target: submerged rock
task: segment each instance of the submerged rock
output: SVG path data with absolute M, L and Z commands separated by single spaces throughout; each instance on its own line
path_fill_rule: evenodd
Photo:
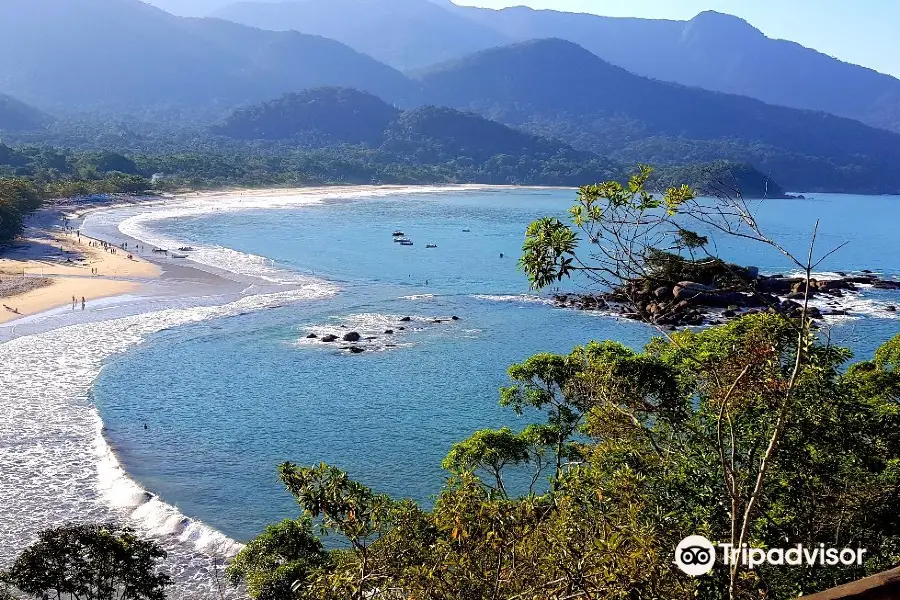
M 330 343 L 334 342 L 338 340 L 338 339 L 337 335 L 329 334 L 321 338 L 322 343 L 323 342 Z
M 314 333 L 311 333 L 306 336 L 307 339 L 317 339 L 318 337 L 318 335 Z
M 348 342 L 357 342 L 361 340 L 362 336 L 357 332 L 349 332 L 343 336 L 343 341 Z
M 392 335 L 394 334 L 394 330 L 390 329 L 388 329 L 384 331 L 385 336 L 386 335 Z
M 412 320 L 412 318 L 407 316 L 400 319 L 400 322 L 411 322 Z
M 354 346 L 346 349 L 352 354 L 357 354 L 365 352 L 365 350 L 364 349 L 359 347 Z

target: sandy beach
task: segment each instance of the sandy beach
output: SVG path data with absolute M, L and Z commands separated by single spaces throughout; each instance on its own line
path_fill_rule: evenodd
M 0 256 L 0 324 L 55 308 L 69 306 L 78 311 L 82 310 L 81 299 L 85 299 L 85 310 L 89 309 L 90 301 L 138 291 L 144 283 L 159 276 L 160 268 L 128 249 L 104 247 L 101 242 L 75 232 L 36 224 L 28 229 L 20 240 Z

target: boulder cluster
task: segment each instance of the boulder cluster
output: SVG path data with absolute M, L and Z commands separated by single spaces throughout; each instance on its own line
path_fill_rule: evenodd
M 342 336 L 332 334 L 328 334 L 320 336 L 315 333 L 308 334 L 306 338 L 312 340 L 317 340 L 323 343 L 330 344 L 345 342 L 351 344 L 356 344 L 362 341 L 374 341 L 379 338 L 376 336 L 363 337 L 363 335 L 355 331 L 350 331 Z M 350 346 L 341 346 L 340 350 L 344 350 L 352 354 L 360 354 L 367 350 L 357 345 Z M 393 336 L 397 332 L 402 332 L 406 330 L 405 326 L 400 326 L 395 329 L 386 329 L 382 334 L 386 336 Z M 413 317 L 404 317 L 398 320 L 401 323 L 410 323 Z M 443 323 L 446 319 L 434 319 L 430 322 L 438 324 Z M 449 320 L 454 322 L 462 320 L 457 316 L 452 316 Z
M 718 285 L 715 280 L 704 282 L 686 280 L 668 285 L 646 279 L 633 280 L 608 293 L 592 295 L 557 294 L 552 298 L 557 306 L 585 310 L 604 310 L 616 312 L 626 318 L 643 321 L 672 328 L 713 324 L 742 315 L 768 311 L 799 317 L 803 310 L 802 304 L 807 294 L 807 283 L 805 278 L 760 275 L 757 268 L 740 268 L 741 277 L 736 280 L 732 278 L 727 285 Z M 868 272 L 861 275 L 849 276 L 842 274 L 837 279 L 810 279 L 809 284 L 809 297 L 824 296 L 839 298 L 849 291 L 856 291 L 861 284 L 878 289 L 900 289 L 900 281 L 884 280 Z M 811 306 L 806 310 L 809 317 L 819 319 L 829 315 L 847 315 L 846 310 L 824 310 Z M 896 313 L 896 306 L 886 306 L 887 311 Z

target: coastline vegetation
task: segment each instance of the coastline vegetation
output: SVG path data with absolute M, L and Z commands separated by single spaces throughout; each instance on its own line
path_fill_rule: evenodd
M 870 359 L 851 363 L 851 352 L 835 346 L 809 316 L 807 292 L 800 312 L 774 308 L 699 331 L 663 332 L 640 352 L 613 342 L 593 342 L 566 355 L 539 354 L 509 368 L 510 385 L 500 391 L 501 405 L 536 418 L 519 433 L 508 429 L 478 431 L 452 448 L 443 464 L 449 474 L 432 510 L 375 493 L 335 466 L 282 464 L 278 475 L 300 507 L 300 518 L 273 526 L 248 545 L 227 570 L 233 584 L 246 583 L 253 599 L 474 598 L 791 598 L 832 587 L 893 567 L 900 559 L 900 525 L 894 507 L 900 484 L 900 420 L 900 335 L 883 345 Z M 796 259 L 758 229 L 741 196 L 722 195 L 711 207 L 686 186 L 669 188 L 661 197 L 647 191 L 650 169 L 643 169 L 624 185 L 616 180 L 581 188 L 570 226 L 542 219 L 529 229 L 521 264 L 536 288 L 544 288 L 580 269 L 619 284 L 641 270 L 672 237 L 640 235 L 670 227 L 692 261 L 713 260 L 706 237 L 683 229 L 676 217 L 690 215 L 710 225 L 727 212 L 729 222 L 747 225 L 743 235 L 787 254 L 809 277 L 819 260 L 813 236 L 808 257 Z M 708 577 L 689 578 L 672 563 L 676 544 L 687 535 L 702 535 L 737 547 L 790 548 L 798 544 L 867 549 L 864 561 L 844 566 L 813 565 L 804 569 L 766 565 L 755 568 L 719 565 Z M 605 229 L 604 248 L 582 257 L 573 230 L 596 233 Z M 526 470 L 532 486 L 513 494 L 507 482 Z M 339 537 L 346 546 L 326 551 L 317 535 Z

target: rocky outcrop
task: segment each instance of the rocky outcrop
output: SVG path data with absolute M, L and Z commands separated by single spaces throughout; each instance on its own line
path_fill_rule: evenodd
M 361 340 L 362 336 L 357 332 L 353 331 L 348 333 L 343 336 L 343 341 L 348 342 L 357 342 Z
M 647 280 L 632 281 L 609 293 L 593 295 L 561 294 L 552 297 L 557 306 L 583 310 L 604 310 L 619 314 L 625 318 L 673 327 L 711 324 L 743 315 L 763 311 L 771 311 L 795 317 L 803 315 L 802 303 L 806 297 L 826 296 L 835 299 L 842 297 L 846 292 L 858 291 L 860 286 L 892 290 L 900 289 L 900 281 L 882 279 L 871 273 L 828 279 L 812 279 L 807 283 L 805 279 L 780 275 L 763 276 L 755 267 L 734 267 L 740 276 L 721 286 L 716 280 L 703 282 L 684 280 L 674 285 L 663 285 Z M 809 318 L 818 319 L 831 315 L 845 315 L 846 311 L 838 309 L 824 312 L 813 306 L 807 308 Z M 897 307 L 887 307 L 888 311 L 895 312 Z

